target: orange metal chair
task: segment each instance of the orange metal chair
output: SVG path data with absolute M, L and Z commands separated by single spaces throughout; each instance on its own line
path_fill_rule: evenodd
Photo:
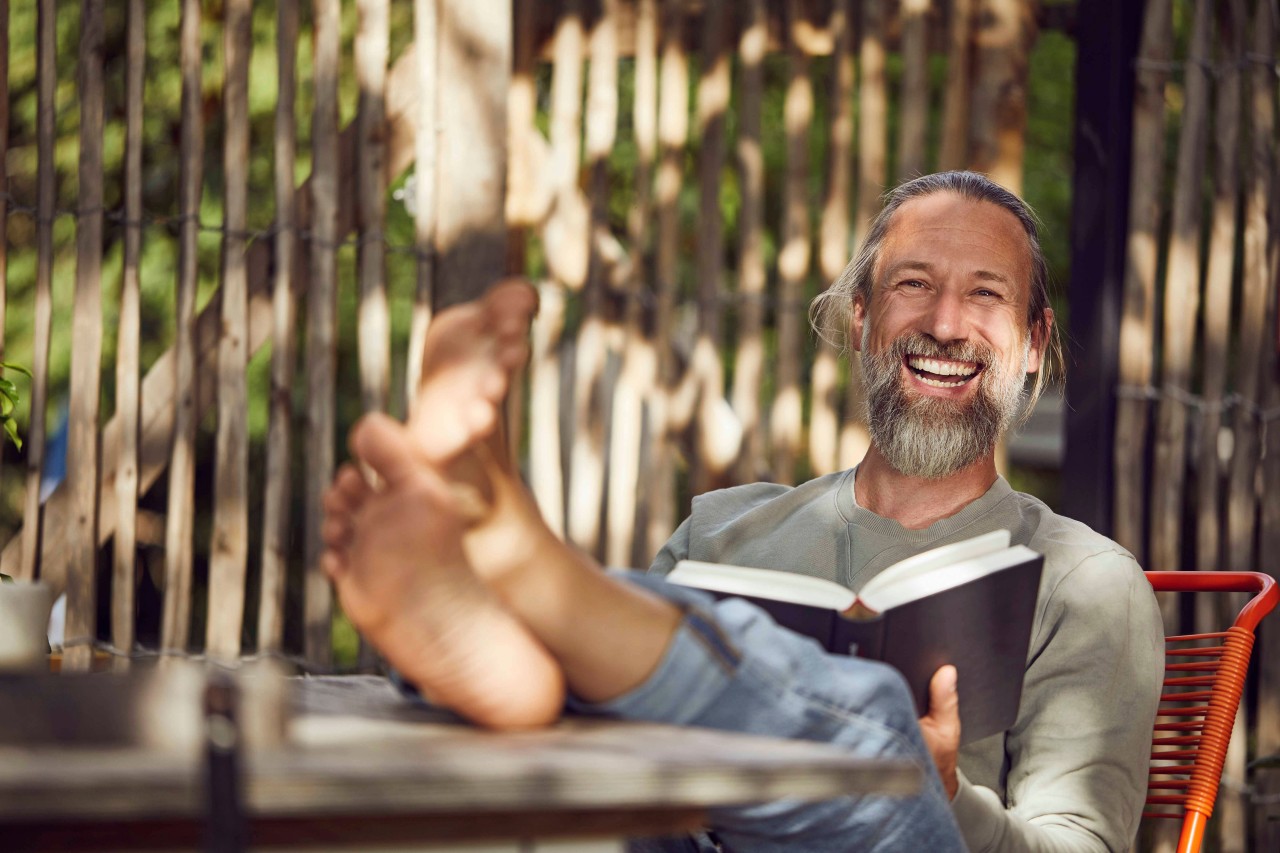
M 1145 572 L 1155 591 L 1255 593 L 1229 628 L 1221 632 L 1166 637 L 1166 669 L 1164 686 L 1155 726 L 1145 817 L 1182 819 L 1178 853 L 1195 853 L 1201 849 L 1206 826 L 1213 811 L 1226 754 L 1244 684 L 1258 623 L 1280 603 L 1280 589 L 1272 577 L 1256 572 L 1181 571 L 1173 572 Z

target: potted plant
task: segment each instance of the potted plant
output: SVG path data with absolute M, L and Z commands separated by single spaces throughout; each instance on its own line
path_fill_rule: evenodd
M 41 582 L 17 582 L 6 575 L 0 574 L 0 671 L 47 668 L 48 643 L 47 638 L 48 621 L 54 597 L 52 588 Z M 30 377 L 30 372 L 20 365 L 0 362 L 0 427 L 20 451 L 22 443 L 14 416 L 16 404 L 21 398 L 13 381 L 4 376 L 4 371 L 14 371 Z

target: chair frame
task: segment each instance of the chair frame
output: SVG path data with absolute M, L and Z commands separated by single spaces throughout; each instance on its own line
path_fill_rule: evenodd
M 1242 694 L 1258 623 L 1280 603 L 1280 588 L 1273 577 L 1257 572 L 1197 571 L 1145 572 L 1155 592 L 1237 592 L 1254 593 L 1229 628 L 1220 632 L 1166 636 L 1166 675 L 1152 740 L 1152 765 L 1144 818 L 1171 818 L 1183 820 L 1177 853 L 1195 853 L 1201 849 L 1207 823 L 1212 814 L 1235 719 Z M 1172 775 L 1174 779 L 1155 778 Z

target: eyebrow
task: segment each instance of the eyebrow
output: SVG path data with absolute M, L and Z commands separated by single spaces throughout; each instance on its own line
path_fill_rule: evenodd
M 889 267 L 884 274 L 884 278 L 887 279 L 905 270 L 916 270 L 935 275 L 937 268 L 933 263 L 923 260 L 906 259 L 898 262 Z M 1011 284 L 1009 277 L 991 270 L 980 269 L 973 273 L 974 277 L 981 280 L 1005 284 Z

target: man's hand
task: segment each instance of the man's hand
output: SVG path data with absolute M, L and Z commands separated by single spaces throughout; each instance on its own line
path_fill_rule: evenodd
M 948 798 L 954 798 L 958 787 L 956 771 L 961 729 L 959 715 L 959 703 L 957 689 L 957 672 L 954 666 L 948 665 L 940 668 L 931 679 L 929 713 L 919 719 L 919 724 L 946 791 Z

